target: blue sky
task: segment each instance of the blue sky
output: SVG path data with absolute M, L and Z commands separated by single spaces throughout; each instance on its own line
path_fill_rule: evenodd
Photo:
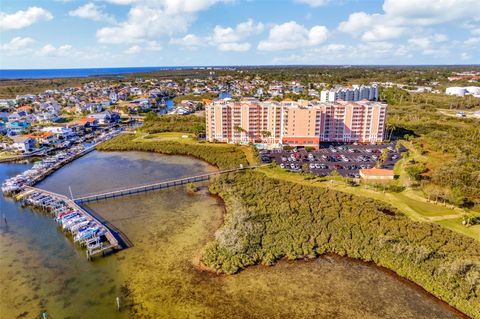
M 0 68 L 58 68 L 91 67 L 220 65 L 327 64 L 480 64 L 480 0 L 229 0 L 48 0 L 38 1 L 16 0 L 2 0 L 0 6 Z

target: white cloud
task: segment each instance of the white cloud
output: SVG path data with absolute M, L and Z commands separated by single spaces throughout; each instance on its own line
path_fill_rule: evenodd
M 207 45 L 216 46 L 219 51 L 247 51 L 251 48 L 251 44 L 245 40 L 254 35 L 261 33 L 264 29 L 264 25 L 261 23 L 255 23 L 252 19 L 248 19 L 247 21 L 239 23 L 236 27 L 224 27 L 217 24 L 214 28 L 211 35 L 204 37 L 200 37 L 193 34 L 188 34 L 181 38 L 172 38 L 169 43 L 180 45 L 189 49 L 197 49 L 198 47 Z
M 28 37 L 15 37 L 10 40 L 10 42 L 4 44 L 0 44 L 0 51 L 6 53 L 4 54 L 13 55 L 22 55 L 31 51 L 30 45 L 34 43 L 35 42 L 32 38 Z
M 135 0 L 106 0 L 106 2 L 114 4 L 122 5 L 126 5 L 131 4 L 139 1 Z
M 431 45 L 435 43 L 439 43 L 447 41 L 448 39 L 445 35 L 441 34 L 436 34 L 432 36 L 417 37 L 409 39 L 408 42 L 417 46 L 423 49 L 427 49 L 431 47 Z
M 127 54 L 131 55 L 135 55 L 141 52 L 142 50 L 142 49 L 139 45 L 135 45 L 130 47 L 124 52 Z
M 421 49 L 422 54 L 426 55 L 439 56 L 444 56 L 449 53 L 449 47 L 443 44 L 449 39 L 445 35 L 441 34 L 436 34 L 428 36 L 420 36 L 408 39 L 408 44 L 410 44 L 409 50 L 414 52 L 418 52 L 418 49 Z
M 327 39 L 328 33 L 328 29 L 324 26 L 314 26 L 309 30 L 308 35 L 308 45 L 313 45 L 311 46 L 317 45 L 323 42 Z
M 147 43 L 146 50 L 151 51 L 161 51 L 162 49 L 162 47 L 155 41 L 148 41 Z
M 361 40 L 369 42 L 378 41 L 382 41 L 397 38 L 403 34 L 406 28 L 392 26 L 380 25 L 376 25 L 371 30 L 367 31 L 362 35 Z
M 40 21 L 48 21 L 53 19 L 53 15 L 48 11 L 42 8 L 38 7 L 29 7 L 26 11 L 20 10 L 12 14 L 8 14 L 4 12 L 0 12 L 0 30 L 6 30 L 21 29 L 27 27 Z
M 12 39 L 9 42 L 1 45 L 0 47 L 4 50 L 15 50 L 22 49 L 28 46 L 33 43 L 35 43 L 33 39 L 29 37 L 16 37 Z
M 263 31 L 264 25 L 260 23 L 255 24 L 253 20 L 251 19 L 246 21 L 239 24 L 234 28 L 228 27 L 223 27 L 219 25 L 216 25 L 213 32 L 212 38 L 215 43 L 223 43 L 236 42 L 241 40 L 253 34 L 257 34 Z
M 340 23 L 338 29 L 343 32 L 349 33 L 353 35 L 357 35 L 362 33 L 365 29 L 370 27 L 375 16 L 379 16 L 378 14 L 370 15 L 364 12 L 357 12 L 350 14 L 348 20 Z
M 397 56 L 406 56 L 411 57 L 410 51 L 408 47 L 405 45 L 401 45 L 395 50 L 394 55 Z
M 413 27 L 425 27 L 439 24 L 472 19 L 479 20 L 480 5 L 480 1 L 476 0 L 424 0 L 420 1 L 416 0 L 385 0 L 383 6 L 383 13 L 368 14 L 364 12 L 357 12 L 350 14 L 348 20 L 341 22 L 338 28 L 340 31 L 348 33 L 356 37 L 361 36 L 362 41 L 380 41 L 397 38 L 408 33 L 413 33 Z
M 218 49 L 221 51 L 232 51 L 241 52 L 248 51 L 251 47 L 250 43 L 246 42 L 244 43 L 223 43 L 218 45 Z
M 69 15 L 91 20 L 98 21 L 102 21 L 111 23 L 115 23 L 115 21 L 114 17 L 103 12 L 101 10 L 98 6 L 91 2 L 88 3 L 75 9 L 76 10 L 69 11 Z
M 476 29 L 471 30 L 471 34 L 474 35 L 480 35 L 480 28 L 476 28 Z
M 392 60 L 394 57 L 393 53 L 396 48 L 394 44 L 387 42 L 373 42 L 368 44 L 362 43 L 356 45 L 332 44 L 308 48 L 301 54 L 294 54 L 284 57 L 275 57 L 272 62 L 275 64 L 283 64 L 287 63 L 292 64 L 339 64 L 337 63 L 351 64 L 371 63 L 374 58 L 376 63 L 388 61 L 390 63 L 397 60 Z
M 205 45 L 205 40 L 193 34 L 188 34 L 181 38 L 172 38 L 169 43 L 179 45 L 192 49 Z
M 75 51 L 75 49 L 72 45 L 66 44 L 56 47 L 52 44 L 48 44 L 44 46 L 37 52 L 37 55 L 47 57 L 61 57 L 73 55 L 78 55 L 79 51 Z
M 220 1 L 220 0 L 151 0 L 122 1 L 114 0 L 113 2 L 119 4 L 131 4 L 127 19 L 116 26 L 102 28 L 96 31 L 97 40 L 101 43 L 137 43 L 154 39 L 164 35 L 172 35 L 178 33 L 186 32 L 188 28 L 196 18 L 198 12 L 208 9 L 210 6 Z
M 325 41 L 328 35 L 328 31 L 326 27 L 322 26 L 313 26 L 310 30 L 303 26 L 298 24 L 294 21 L 290 21 L 280 25 L 276 25 L 271 28 L 269 32 L 269 36 L 267 40 L 259 41 L 258 50 L 265 51 L 286 50 L 309 46 L 315 46 Z
M 476 0 L 424 0 L 420 1 L 416 0 L 384 0 L 383 9 L 386 15 L 392 17 L 400 17 L 404 19 L 406 23 L 424 26 L 432 25 L 454 21 L 461 21 L 472 18 L 477 20 L 479 19 L 480 5 L 480 1 Z
M 323 6 L 329 3 L 331 1 L 329 0 L 296 0 L 297 4 L 298 3 L 306 4 L 312 7 L 318 7 Z
M 135 55 L 145 51 L 161 51 L 162 47 L 155 41 L 147 41 L 145 46 L 135 45 L 131 46 L 126 50 L 125 51 L 126 54 L 131 55 Z
M 229 27 L 224 27 L 217 24 L 214 28 L 213 33 L 208 39 L 211 44 L 216 45 L 220 51 L 248 51 L 251 46 L 249 43 L 244 41 L 247 38 L 253 35 L 261 33 L 264 29 L 264 25 L 261 23 L 255 23 L 251 18 L 246 21 L 238 24 L 235 28 Z
M 463 43 L 469 46 L 473 46 L 480 45 L 480 37 L 472 37 L 468 39 Z
M 467 52 L 462 52 L 460 56 L 461 59 L 463 60 L 467 60 L 471 58 L 470 54 L 466 53 Z

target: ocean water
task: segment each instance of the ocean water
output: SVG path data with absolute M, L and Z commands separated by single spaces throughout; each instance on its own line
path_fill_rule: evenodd
M 108 75 L 117 76 L 130 73 L 139 73 L 163 70 L 188 69 L 195 67 L 123 67 L 119 68 L 84 68 L 62 69 L 4 69 L 0 70 L 0 79 L 30 79 L 51 78 L 74 77 L 80 77 L 103 76 Z

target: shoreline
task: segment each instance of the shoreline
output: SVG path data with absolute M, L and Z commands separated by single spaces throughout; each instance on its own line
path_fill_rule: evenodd
M 362 259 L 345 256 L 333 253 L 328 253 L 312 257 L 307 256 L 294 260 L 288 260 L 287 257 L 283 257 L 270 266 L 259 264 L 247 267 L 239 271 L 245 271 L 249 268 L 263 267 L 265 268 L 274 267 L 279 263 L 297 263 L 301 262 L 306 263 L 313 262 L 321 258 L 325 259 L 332 258 L 339 260 L 347 260 L 380 270 L 396 280 L 412 288 L 426 296 L 431 300 L 435 301 L 439 306 L 452 311 L 460 317 L 464 319 L 468 319 L 472 318 L 444 300 L 436 296 L 417 283 L 407 278 L 400 275 L 393 270 L 383 266 L 379 265 L 372 261 L 367 261 Z M 238 274 L 231 275 L 216 271 L 201 261 L 204 247 L 192 258 L 192 265 L 195 270 L 204 274 L 208 274 L 213 277 L 223 277 L 234 276 Z M 215 194 L 209 191 L 209 187 L 211 183 L 206 186 L 206 190 L 209 196 L 215 198 L 222 210 L 222 214 L 220 226 L 216 231 L 218 231 L 224 224 L 225 218 L 227 211 L 227 206 L 222 196 L 218 193 Z M 214 164 L 209 163 L 203 159 L 192 155 L 180 155 L 194 158 L 216 167 Z M 159 154 L 166 155 L 179 156 L 172 154 L 166 154 L 160 153 Z M 215 236 L 215 232 L 211 237 L 213 239 Z M 146 152 L 149 153 L 159 153 L 157 152 Z
M 346 259 L 376 268 L 388 274 L 394 278 L 412 287 L 419 292 L 431 298 L 441 306 L 448 309 L 452 310 L 462 318 L 470 318 L 470 317 L 444 300 L 443 300 L 429 292 L 423 287 L 411 280 L 398 274 L 394 270 L 378 265 L 372 261 L 366 261 L 361 259 L 344 256 L 332 253 L 326 253 L 313 258 L 301 258 L 291 261 L 294 262 L 310 262 L 316 260 L 319 258 L 335 258 Z M 196 255 L 192 257 L 192 265 L 195 270 L 203 273 L 207 273 L 215 277 L 227 277 L 231 275 L 218 272 L 204 264 L 201 260 L 202 259 L 204 246 Z M 222 219 L 217 230 L 224 225 L 227 208 L 224 198 L 218 193 L 215 194 L 210 191 L 209 187 L 211 183 L 207 188 L 208 195 L 217 199 L 218 204 L 222 206 Z M 218 168 L 215 164 L 211 164 L 206 160 L 195 155 L 167 154 L 161 152 L 143 151 L 139 152 L 153 153 L 176 156 L 185 156 L 194 158 L 214 167 Z M 118 150 L 98 150 L 101 152 L 137 152 L 140 150 L 132 150 L 128 151 Z M 284 257 L 275 262 L 274 266 L 278 263 L 285 262 L 289 262 L 286 257 Z M 259 263 L 255 265 L 246 267 L 243 271 L 247 268 L 254 267 L 265 267 Z M 215 239 L 215 233 L 212 233 L 209 242 Z
M 417 283 L 407 278 L 400 275 L 393 270 L 377 264 L 373 261 L 369 261 L 357 258 L 346 256 L 342 256 L 335 253 L 327 253 L 312 257 L 307 256 L 293 260 L 289 260 L 286 256 L 278 260 L 271 266 L 259 264 L 248 266 L 237 273 L 233 274 L 228 274 L 216 271 L 201 261 L 203 250 L 206 247 L 203 247 L 194 258 L 193 268 L 200 273 L 214 277 L 226 278 L 226 277 L 239 275 L 238 273 L 259 267 L 266 268 L 274 267 L 281 263 L 287 263 L 291 264 L 302 263 L 311 263 L 322 259 L 326 260 L 330 259 L 334 259 L 337 261 L 345 261 L 345 260 L 379 270 L 395 280 L 404 284 L 425 296 L 436 303 L 442 308 L 450 310 L 463 319 L 470 319 L 472 318 L 446 301 L 436 296 Z M 223 226 L 227 209 L 226 203 L 220 194 L 212 194 L 207 188 L 208 194 L 221 202 L 223 214 L 220 227 Z M 216 235 L 212 234 L 212 239 Z

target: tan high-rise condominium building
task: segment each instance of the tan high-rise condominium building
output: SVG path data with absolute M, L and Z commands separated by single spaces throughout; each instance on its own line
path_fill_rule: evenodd
M 349 142 L 372 143 L 383 141 L 386 113 L 386 104 L 378 102 L 366 101 L 350 102 L 338 101 L 334 103 L 326 103 L 315 101 L 287 101 L 278 102 L 270 101 L 262 102 L 250 98 L 236 102 L 228 100 L 216 100 L 206 106 L 206 132 L 207 140 L 231 143 L 263 143 L 271 145 L 279 144 L 286 145 L 319 147 L 320 142 Z

